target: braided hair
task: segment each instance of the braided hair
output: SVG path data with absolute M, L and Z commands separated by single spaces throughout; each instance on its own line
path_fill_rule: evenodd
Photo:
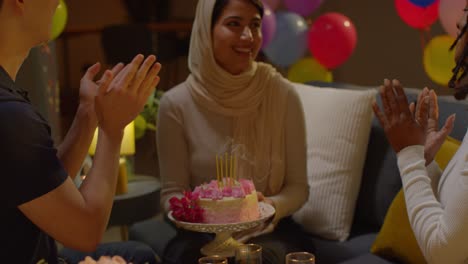
M 453 75 L 449 82 L 448 87 L 456 89 L 454 96 L 457 100 L 462 100 L 466 98 L 468 94 L 468 83 L 456 88 L 457 82 L 463 79 L 468 73 L 468 65 L 466 61 L 468 58 L 468 43 L 466 43 L 463 49 L 461 56 L 456 60 L 456 66 L 452 70 Z M 468 20 L 461 30 L 456 39 L 450 48 L 450 50 L 453 50 L 457 44 L 465 34 L 468 29 Z M 465 13 L 468 9 L 464 9 Z

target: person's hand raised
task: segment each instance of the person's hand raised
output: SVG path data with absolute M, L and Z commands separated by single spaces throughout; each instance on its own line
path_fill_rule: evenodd
M 104 80 L 104 74 L 100 79 L 96 81 L 94 79 L 101 69 L 101 64 L 98 62 L 88 68 L 86 72 L 83 76 L 80 81 L 79 100 L 80 104 L 90 105 L 94 108 L 95 96 L 97 95 L 99 87 Z M 112 75 L 115 76 L 124 68 L 124 63 L 117 63 L 111 71 Z
M 452 115 L 447 118 L 443 127 L 439 131 L 439 107 L 436 93 L 432 90 L 430 92 L 428 88 L 424 88 L 422 92 L 419 94 L 416 107 L 414 103 L 410 104 L 410 110 L 417 122 L 425 124 L 426 140 L 424 147 L 426 165 L 430 164 L 434 160 L 436 153 L 437 153 L 447 137 L 453 129 L 455 120 L 455 114 Z M 427 111 L 423 110 L 427 108 Z
M 97 122 L 95 107 L 95 98 L 98 92 L 99 86 L 101 86 L 106 77 L 104 73 L 99 80 L 95 81 L 95 78 L 101 68 L 101 63 L 96 63 L 89 67 L 86 72 L 80 80 L 79 101 L 80 106 L 83 106 L 89 109 L 90 117 L 92 117 L 93 122 Z M 123 63 L 119 63 L 114 66 L 112 70 L 111 69 L 112 76 L 115 76 L 123 69 L 124 65 Z
M 148 98 L 159 82 L 159 78 L 158 74 L 162 65 L 156 62 L 156 56 L 150 55 L 145 60 L 143 55 L 137 55 L 132 62 L 127 65 L 114 76 L 112 72 L 108 70 L 104 74 L 102 81 L 95 99 L 95 109 L 99 126 L 105 133 L 112 133 L 121 132 L 127 124 L 131 122 L 142 110 Z
M 399 81 L 397 80 L 390 81 L 385 78 L 383 86 L 380 87 L 380 94 L 383 106 L 383 110 L 382 112 L 376 102 L 373 103 L 373 110 L 377 117 L 385 132 L 390 144 L 396 153 L 397 153 L 406 147 L 414 145 L 424 145 L 426 140 L 426 133 L 425 128 L 427 125 L 427 119 L 421 119 L 419 123 L 414 118 L 410 111 L 406 95 Z M 427 116 L 427 104 L 427 102 L 421 106 L 420 113 L 422 117 Z M 424 97 L 424 100 L 429 100 L 429 97 Z

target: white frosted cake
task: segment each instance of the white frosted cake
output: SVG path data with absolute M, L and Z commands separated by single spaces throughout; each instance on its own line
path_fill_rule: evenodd
M 203 211 L 203 223 L 235 223 L 255 220 L 260 217 L 257 194 L 253 183 L 251 180 L 241 179 L 237 181 L 226 179 L 222 181 L 218 181 L 214 180 L 209 183 L 197 186 L 192 193 L 198 197 L 196 202 Z

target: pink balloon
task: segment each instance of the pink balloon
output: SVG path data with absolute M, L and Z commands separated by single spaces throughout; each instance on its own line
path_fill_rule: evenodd
M 272 10 L 276 10 L 278 7 L 280 3 L 280 0 L 262 0 L 263 3 L 269 6 Z
M 297 13 L 302 16 L 307 16 L 309 15 L 320 6 L 323 0 L 284 0 L 284 3 L 288 10 Z
M 458 30 L 456 24 L 460 18 L 463 14 L 463 10 L 466 4 L 465 0 L 440 0 L 439 13 L 439 18 L 442 26 L 447 33 L 456 39 Z
M 276 18 L 275 14 L 271 8 L 266 4 L 264 4 L 264 15 L 262 21 L 262 37 L 263 35 L 262 49 L 264 48 L 270 43 L 274 36 L 276 32 Z
M 420 7 L 411 3 L 409 0 L 395 0 L 395 4 L 397 12 L 400 17 L 405 23 L 414 28 L 419 29 L 425 29 L 431 26 L 438 18 L 438 11 L 440 0 L 437 0 L 432 4 L 426 7 Z
M 329 69 L 334 69 L 346 61 L 354 51 L 357 41 L 357 33 L 354 25 L 349 18 L 339 13 L 326 13 L 315 20 L 311 26 L 308 37 L 308 46 L 310 51 L 317 60 L 324 66 Z

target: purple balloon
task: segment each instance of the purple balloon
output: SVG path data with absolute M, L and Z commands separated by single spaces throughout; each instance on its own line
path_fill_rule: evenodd
M 262 21 L 262 37 L 263 35 L 262 49 L 265 47 L 270 43 L 274 36 L 276 31 L 276 18 L 274 13 L 272 9 L 266 4 L 264 4 L 264 15 Z
M 319 7 L 323 0 L 284 0 L 284 3 L 288 10 L 289 10 L 298 14 L 302 16 L 306 16 L 310 15 L 313 11 Z
M 269 6 L 272 10 L 276 10 L 278 7 L 280 3 L 280 0 L 262 0 L 263 4 Z

